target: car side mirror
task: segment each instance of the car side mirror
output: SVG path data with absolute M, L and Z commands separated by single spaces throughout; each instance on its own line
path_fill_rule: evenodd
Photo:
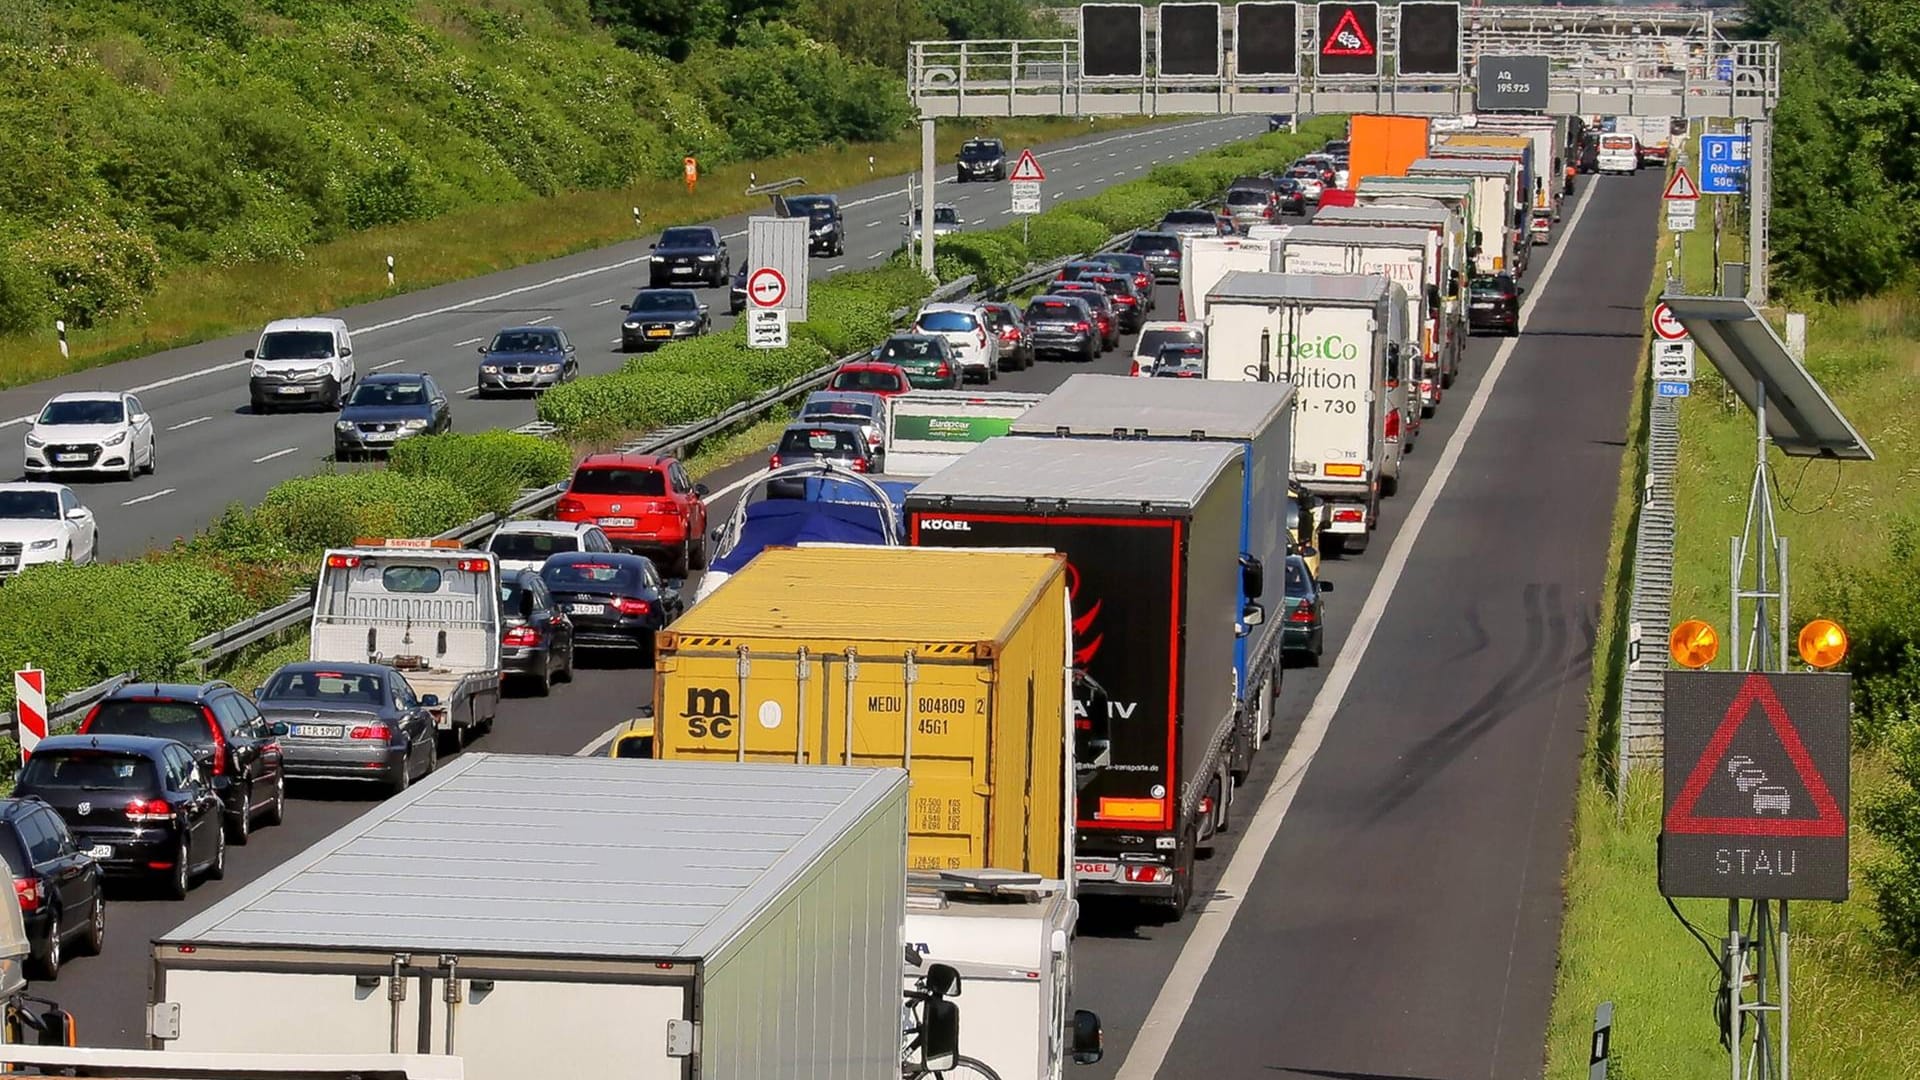
M 1071 1048 L 1074 1063 L 1085 1065 L 1098 1063 L 1104 1055 L 1102 1026 L 1098 1015 L 1089 1010 L 1077 1009 L 1072 1017 Z
M 1317 589 L 1321 592 L 1330 592 L 1333 588 L 1333 583 L 1329 581 L 1322 581 L 1317 582 Z
M 1516 290 L 1515 288 L 1516 295 L 1523 295 L 1526 291 L 1526 287 L 1521 285 L 1516 285 Z
M 439 706 L 441 702 L 437 694 L 426 694 L 420 700 L 422 705 L 430 708 Z
M 658 246 L 654 243 L 648 243 L 648 249 L 651 250 L 655 249 Z
M 266 687 L 264 685 L 255 687 L 253 695 L 256 701 L 260 700 L 266 696 Z
M 339 355 L 342 358 L 350 358 L 353 354 L 353 350 L 351 346 L 340 348 Z
M 77 507 L 68 511 L 65 516 L 67 520 L 78 521 L 84 520 L 89 516 L 87 510 L 83 507 Z
M 710 494 L 710 489 L 706 484 L 698 483 L 693 486 L 693 493 L 698 496 L 704 497 Z
M 577 351 L 577 346 L 572 343 L 568 343 L 565 347 L 564 352 L 571 353 Z
M 936 963 L 929 967 L 924 978 L 927 991 L 936 997 L 949 998 L 958 997 L 961 993 L 961 978 L 957 970 L 950 965 Z
M 191 749 L 195 760 L 204 764 L 211 764 L 216 756 L 213 746 L 197 746 Z
M 777 444 L 767 444 L 764 451 L 770 454 L 777 452 Z
M 1236 629 L 1236 637 L 1245 637 L 1251 632 L 1252 628 L 1262 625 L 1265 620 L 1265 610 L 1259 603 L 1249 603 L 1243 611 Z
M 290 732 L 290 726 L 283 722 L 276 722 L 270 726 L 269 731 L 270 735 L 277 737 L 286 737 Z
M 1258 599 L 1264 593 L 1264 566 L 1259 558 L 1250 554 L 1242 554 L 1239 558 L 1241 572 L 1243 593 L 1249 599 Z
M 250 360 L 255 359 L 256 355 L 256 350 L 253 348 L 247 348 L 243 354 L 243 358 Z
M 484 345 L 476 347 L 476 352 L 483 355 L 488 352 L 488 347 Z
M 631 305 L 625 304 L 619 305 L 619 310 L 625 312 L 629 312 L 632 310 Z
M 701 314 L 704 315 L 709 313 L 710 309 L 709 305 L 706 303 L 700 303 L 698 307 Z

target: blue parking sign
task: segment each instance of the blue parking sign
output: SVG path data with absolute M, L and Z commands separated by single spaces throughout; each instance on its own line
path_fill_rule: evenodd
M 1733 75 L 1733 61 L 1731 57 L 1721 57 L 1716 61 L 1714 78 L 1719 81 L 1731 82 Z
M 1730 134 L 1703 134 L 1700 138 L 1700 174 L 1698 186 L 1701 193 L 1722 195 L 1739 194 L 1745 189 L 1751 140 L 1749 136 Z

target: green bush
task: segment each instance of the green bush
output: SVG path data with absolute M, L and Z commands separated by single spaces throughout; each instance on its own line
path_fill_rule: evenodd
M 418 437 L 396 443 L 390 456 L 390 470 L 408 476 L 441 478 L 456 484 L 480 511 L 499 513 L 513 503 L 524 489 L 546 487 L 568 477 L 574 461 L 565 445 L 552 440 L 504 431 L 456 433 Z
M 113 675 L 133 670 L 148 678 L 169 678 L 179 673 L 188 659 L 187 644 L 243 617 L 253 608 L 228 578 L 213 569 L 176 562 L 138 561 L 87 566 L 58 565 L 33 568 L 9 581 L 0 592 L 0 656 L 8 657 L 10 666 L 33 664 L 47 670 L 49 701 Z M 12 705 L 12 680 L 0 684 L 0 706 Z
M 1016 278 L 1026 269 L 1029 259 L 1028 247 L 1020 241 L 1017 231 L 1003 228 L 987 232 L 959 235 L 944 239 L 936 244 L 937 271 L 942 281 L 950 281 L 969 274 L 975 275 L 984 287 L 997 288 Z
M 317 554 L 322 548 L 349 545 L 358 537 L 429 537 L 478 516 L 481 509 L 459 482 L 439 476 L 414 476 L 390 470 L 343 473 L 327 473 L 290 479 L 271 488 L 257 508 L 221 518 L 211 536 L 218 547 L 263 559 L 303 553 Z
M 1028 249 L 1033 259 L 1043 262 L 1094 251 L 1107 242 L 1112 235 L 1107 228 L 1067 207 L 1054 209 L 1033 218 L 1028 225 Z
M 1868 795 L 1861 816 L 1868 829 L 1886 846 L 1885 854 L 1868 866 L 1865 877 L 1872 888 L 1883 935 L 1890 945 L 1910 957 L 1920 958 L 1920 725 L 1908 723 L 1893 731 L 1884 742 L 1896 781 Z
M 1196 200 L 1183 188 L 1142 181 L 1133 181 L 1115 187 L 1094 197 L 1074 204 L 1075 211 L 1099 223 L 1111 233 L 1119 233 L 1157 220 L 1168 212 L 1185 206 Z

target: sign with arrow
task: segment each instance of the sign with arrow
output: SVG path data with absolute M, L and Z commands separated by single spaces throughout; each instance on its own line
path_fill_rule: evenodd
M 1677 167 L 1663 194 L 1663 199 L 1668 201 L 1687 200 L 1697 201 L 1700 197 L 1700 192 L 1684 166 Z
M 1850 675 L 1824 672 L 1782 673 L 1668 670 L 1665 677 L 1664 810 L 1658 857 L 1661 892 L 1666 896 L 1839 901 L 1848 898 L 1849 718 Z

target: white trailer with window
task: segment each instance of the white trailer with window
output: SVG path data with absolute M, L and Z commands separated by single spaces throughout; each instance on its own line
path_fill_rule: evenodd
M 899 1080 L 901 1059 L 908 776 L 904 770 L 468 754 L 152 942 L 148 1034 L 153 1048 L 174 1052 L 449 1054 L 464 1059 L 466 1080 L 788 1080 L 795 1077 Z

